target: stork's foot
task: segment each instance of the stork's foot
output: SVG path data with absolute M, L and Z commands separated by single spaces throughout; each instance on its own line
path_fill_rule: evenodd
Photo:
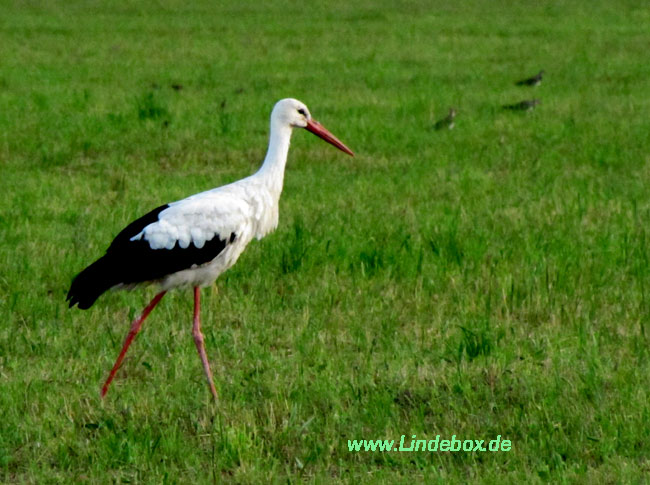
M 215 387 L 204 344 L 204 337 L 201 331 L 200 324 L 200 290 L 198 287 L 194 287 L 194 297 L 195 301 L 193 329 L 192 333 L 193 335 L 195 344 L 201 360 L 204 372 L 212 394 L 216 402 L 218 399 L 218 395 Z
M 144 321 L 166 293 L 166 291 L 162 291 L 155 296 L 143 311 L 142 314 L 133 321 L 131 328 L 126 338 L 121 351 L 106 381 L 101 390 L 100 396 L 103 398 L 106 394 L 111 383 L 121 364 L 128 349 L 136 335 L 138 334 Z
M 215 400 L 219 398 L 214 384 L 212 375 L 204 345 L 204 336 L 200 331 L 199 326 L 195 325 L 193 332 L 194 341 L 202 363 L 204 372 L 212 394 Z

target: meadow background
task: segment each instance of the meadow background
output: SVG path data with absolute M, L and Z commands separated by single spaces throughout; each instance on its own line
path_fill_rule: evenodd
M 321 483 L 506 482 L 635 483 L 650 480 L 649 246 L 650 185 L 650 5 L 636 1 L 372 2 L 7 1 L 1 5 L 0 30 L 0 481 L 7 483 Z M 191 292 L 170 293 L 146 322 L 104 402 L 98 394 L 132 320 L 155 290 L 105 294 L 90 311 L 67 310 L 65 296 L 73 275 L 99 256 L 124 224 L 162 203 L 239 179 L 256 170 L 266 151 L 269 112 L 277 99 L 291 96 L 306 102 L 314 115 L 358 154 L 351 159 L 304 131 L 294 133 L 277 232 L 252 246 L 203 298 L 204 334 L 221 401 L 212 403 L 191 336 Z M 402 436 L 489 439 L 499 435 L 513 442 L 508 453 L 350 453 L 347 439 L 397 439 Z M 504 112 L 499 106 L 535 97 L 542 103 L 531 113 Z M 436 132 L 431 128 L 453 105 L 459 111 L 455 130 Z M 513 82 L 541 70 L 548 74 L 539 88 L 514 87 Z

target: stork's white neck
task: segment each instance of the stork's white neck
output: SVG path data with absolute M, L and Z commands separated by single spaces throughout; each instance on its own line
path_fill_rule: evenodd
M 269 144 L 266 156 L 262 166 L 259 170 L 257 174 L 264 182 L 277 200 L 282 190 L 285 169 L 292 131 L 292 127 L 277 120 L 271 120 L 271 127 Z

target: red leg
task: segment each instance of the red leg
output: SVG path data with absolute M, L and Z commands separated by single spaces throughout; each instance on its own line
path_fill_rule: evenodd
M 121 351 L 105 383 L 102 388 L 101 393 L 102 398 L 105 396 L 112 381 L 123 360 L 128 349 L 133 340 L 138 333 L 144 321 L 166 293 L 166 291 L 162 291 L 155 296 L 143 311 L 141 315 L 133 321 L 131 328 L 126 338 Z
M 212 375 L 207 357 L 204 344 L 204 338 L 200 328 L 200 291 L 199 287 L 194 287 L 194 298 L 195 304 L 194 309 L 193 334 L 195 344 L 202 362 L 204 372 L 214 399 L 217 400 L 218 398 L 217 392 L 213 380 Z

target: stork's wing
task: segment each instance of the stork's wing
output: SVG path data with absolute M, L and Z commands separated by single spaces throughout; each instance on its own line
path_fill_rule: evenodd
M 133 222 L 118 234 L 108 249 L 106 256 L 120 265 L 120 283 L 127 284 L 159 279 L 167 275 L 207 263 L 215 258 L 230 244 L 243 234 L 250 232 L 247 227 L 248 213 L 251 207 L 240 199 L 226 197 L 215 195 L 185 199 L 175 203 L 159 207 Z
M 118 234 L 102 257 L 87 267 L 74 278 L 67 296 L 70 306 L 77 304 L 82 309 L 89 308 L 102 293 L 118 284 L 127 285 L 161 279 L 168 275 L 210 262 L 237 240 L 245 244 L 252 238 L 254 214 L 252 206 L 232 189 L 226 190 L 220 189 L 199 194 L 183 200 L 158 207 L 130 224 Z

